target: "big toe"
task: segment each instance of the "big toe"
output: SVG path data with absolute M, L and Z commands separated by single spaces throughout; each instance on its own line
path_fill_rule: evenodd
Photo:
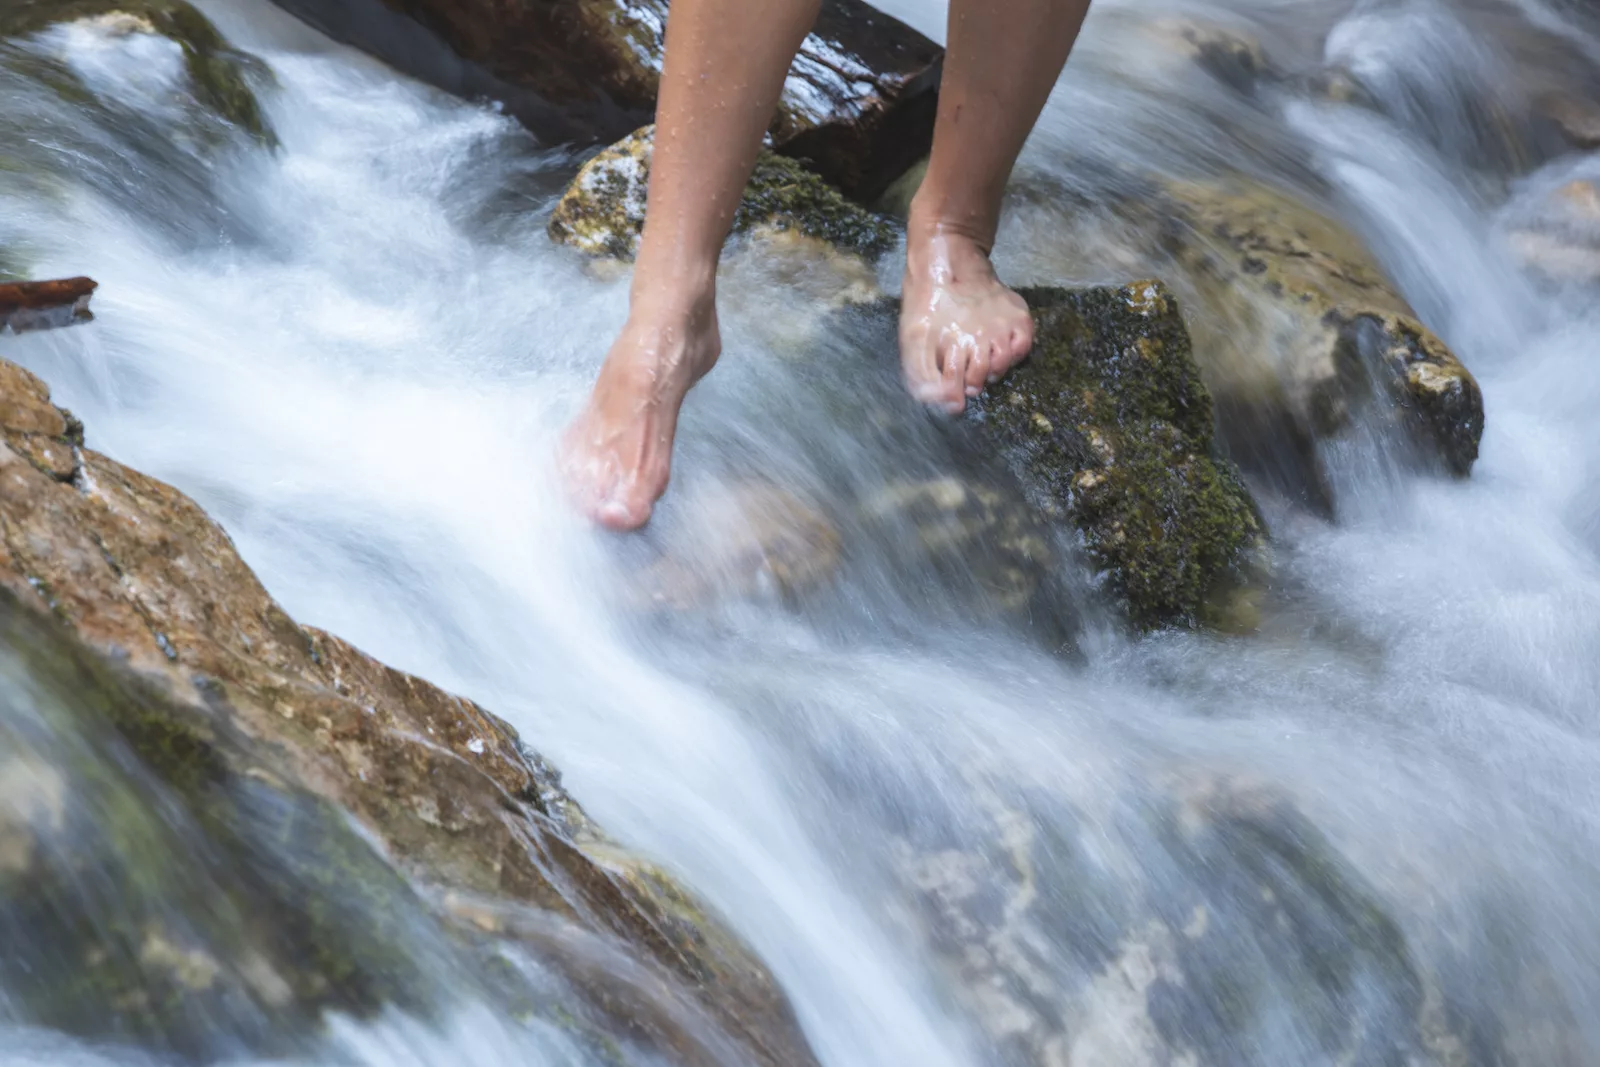
M 597 524 L 614 531 L 625 532 L 640 529 L 648 523 L 653 510 L 653 502 L 643 503 L 612 498 L 601 501 L 593 510 L 592 517 Z

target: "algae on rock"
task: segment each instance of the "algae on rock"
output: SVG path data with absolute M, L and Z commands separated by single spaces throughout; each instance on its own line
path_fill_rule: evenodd
M 1242 576 L 1265 535 L 1255 507 L 1230 464 L 1214 454 L 1211 399 L 1200 378 L 1175 298 L 1158 282 L 1141 282 L 1118 289 L 1023 290 L 1037 322 L 1033 355 L 971 406 L 970 435 L 1011 458 L 1026 482 L 1036 489 L 1047 516 L 1077 528 L 1091 561 L 1138 629 L 1207 624 L 1212 596 Z
M 894 247 L 898 230 L 888 221 L 845 199 L 838 191 L 794 161 L 763 150 L 758 159 L 732 224 L 735 234 L 765 229 L 795 233 L 871 260 Z M 555 208 L 547 228 L 552 239 L 593 255 L 632 260 L 642 231 L 653 144 L 653 127 L 646 127 L 594 156 L 585 164 Z

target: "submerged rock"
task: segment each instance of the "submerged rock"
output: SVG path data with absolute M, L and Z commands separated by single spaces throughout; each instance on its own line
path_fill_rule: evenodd
M 1592 285 L 1600 282 L 1600 184 L 1589 178 L 1576 177 L 1531 196 L 1528 202 L 1514 205 L 1512 221 L 1507 237 L 1509 245 L 1520 261 L 1541 280 L 1556 284 Z
M 858 513 L 868 526 L 887 526 L 901 555 L 920 561 L 948 583 L 969 582 L 978 587 L 969 605 L 974 614 L 1043 620 L 1054 610 L 1057 590 L 1049 581 L 1061 564 L 1045 519 L 1020 496 L 997 485 L 951 475 L 934 479 L 893 482 L 861 503 Z
M 539 137 L 560 141 L 609 142 L 651 120 L 660 76 L 668 0 L 275 0 L 277 4 L 333 37 L 370 53 L 412 75 L 468 98 L 495 98 Z M 793 65 L 770 134 L 774 150 L 802 161 L 853 198 L 869 202 L 930 147 L 943 51 L 919 33 L 859 0 L 824 0 L 817 23 Z
M 1265 535 L 1253 504 L 1233 470 L 1214 450 L 1211 401 L 1199 375 L 1175 298 L 1158 282 L 1142 282 L 1116 289 L 1023 291 L 1036 319 L 1034 354 L 972 406 L 968 433 L 984 452 L 1005 454 L 1036 493 L 1046 518 L 1069 524 L 1081 535 L 1089 560 L 1136 627 L 1190 626 L 1209 622 L 1209 599 L 1239 579 Z
M 953 995 L 1013 1062 L 1046 1065 L 1087 1063 L 1243 1067 L 1293 1062 L 1470 1064 L 1483 1061 L 1457 1026 L 1441 988 L 1419 962 L 1384 902 L 1286 794 L 1227 777 L 1157 783 L 1157 796 L 1125 812 L 1076 813 L 1070 801 L 1043 791 L 1005 797 L 984 791 L 986 811 L 967 815 L 960 839 L 905 837 L 889 851 L 891 868 L 910 904 L 901 918 L 931 950 Z M 1157 843 L 1134 857 L 1119 853 L 1123 838 Z
M 1552 92 L 1538 99 L 1535 110 L 1538 115 L 1553 124 L 1572 147 L 1584 150 L 1600 149 L 1600 102 L 1570 93 Z
M 795 234 L 870 260 L 895 246 L 898 230 L 888 221 L 844 199 L 839 192 L 795 162 L 764 150 L 759 157 L 732 225 L 735 234 L 754 231 Z M 632 260 L 643 226 L 653 144 L 653 127 L 645 127 L 587 161 L 555 208 L 547 229 L 552 239 L 593 255 Z
M 82 429 L 28 372 L 0 360 L 0 663 L 0 685 L 15 685 L 19 668 L 44 726 L 0 751 L 0 790 L 25 781 L 41 800 L 0 822 L 0 923 L 9 944 L 0 982 L 28 1019 L 70 1032 L 196 1055 L 244 1046 L 279 1052 L 287 1034 L 311 1038 L 327 1009 L 366 1015 L 388 1006 L 421 1011 L 463 991 L 439 990 L 428 960 L 495 935 L 528 952 L 565 982 L 566 992 L 535 998 L 542 1019 L 566 1026 L 576 1010 L 591 1012 L 596 1031 L 619 1032 L 691 1064 L 716 1061 L 673 1002 L 705 1015 L 757 1064 L 812 1064 L 781 990 L 747 949 L 665 874 L 610 842 L 561 787 L 557 774 L 488 711 L 378 663 L 334 636 L 297 626 L 265 592 L 222 530 L 184 495 L 84 447 Z M 597 964 L 602 943 L 622 945 L 637 965 L 621 978 Z
M 23 0 L 0 11 L 0 60 L 21 41 L 35 40 L 27 55 L 39 80 L 72 97 L 87 102 L 95 95 L 57 48 L 39 47 L 38 38 L 47 31 L 76 29 L 109 41 L 162 38 L 176 47 L 184 74 L 185 103 L 207 118 L 242 130 L 262 144 L 273 145 L 277 139 L 260 105 L 254 85 L 271 80 L 269 71 L 257 58 L 233 49 L 210 21 L 186 0 Z
M 1452 473 L 1465 477 L 1476 459 L 1483 428 L 1483 398 L 1476 381 L 1445 344 L 1420 322 L 1353 233 L 1305 204 L 1267 187 L 1240 179 L 1217 184 L 1175 183 L 1151 206 L 1166 217 L 1164 241 L 1199 293 L 1220 328 L 1198 335 L 1209 380 L 1230 431 L 1230 452 L 1245 462 L 1255 449 L 1251 432 L 1280 433 L 1287 426 L 1306 441 L 1335 436 L 1350 427 L 1357 416 L 1370 411 L 1393 422 Z
M 839 531 L 826 515 L 806 501 L 773 485 L 750 483 L 694 496 L 684 509 L 693 514 L 692 526 L 669 528 L 657 555 L 635 574 L 630 590 L 636 607 L 682 611 L 701 609 L 723 600 L 773 596 L 787 602 L 825 585 L 840 568 L 842 547 Z

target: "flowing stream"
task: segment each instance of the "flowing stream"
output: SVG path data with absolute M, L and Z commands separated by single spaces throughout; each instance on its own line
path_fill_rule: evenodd
M 101 283 L 93 327 L 0 340 L 0 354 L 37 371 L 87 424 L 90 445 L 197 498 L 291 615 L 493 709 L 558 766 L 574 796 L 617 838 L 662 861 L 720 910 L 780 979 L 825 1067 L 1011 1063 L 1332 1063 L 1328 1027 L 1384 1028 L 1417 993 L 1334 912 L 1302 912 L 1340 968 L 1334 985 L 1260 913 L 1239 853 L 1190 850 L 1164 829 L 1189 798 L 1241 784 L 1294 810 L 1397 927 L 1468 1037 L 1341 1062 L 1600 1063 L 1600 549 L 1600 305 L 1582 289 L 1543 287 L 1512 258 L 1506 230 L 1551 187 L 1600 170 L 1600 157 L 1566 156 L 1529 177 L 1506 179 L 1476 110 L 1600 61 L 1600 42 L 1571 11 L 1540 1 L 1403 0 L 1392 3 L 1224 0 L 1213 6 L 1102 0 L 1021 164 L 997 259 L 1008 280 L 1041 284 L 1112 283 L 1145 271 L 1109 220 L 1075 211 L 1120 164 L 1163 174 L 1242 169 L 1305 189 L 1367 239 L 1403 292 L 1480 379 L 1488 416 L 1480 461 L 1466 482 L 1410 472 L 1375 435 L 1329 447 L 1335 520 L 1267 502 L 1282 596 L 1258 635 L 1125 637 L 1086 608 L 1074 658 L 1028 630 L 966 612 L 962 583 L 907 562 L 889 537 L 855 528 L 840 587 L 799 604 L 757 594 L 668 620 L 627 607 L 639 545 L 592 532 L 563 508 L 549 457 L 625 313 L 626 284 L 548 242 L 543 221 L 581 159 L 537 144 L 501 114 L 432 92 L 319 37 L 259 0 L 205 6 L 233 43 L 266 61 L 278 83 L 262 95 L 282 148 L 237 143 L 215 158 L 157 133 L 173 55 L 84 29 L 51 32 L 86 84 L 118 101 L 128 120 L 98 127 L 65 111 L 38 113 L 35 148 L 75 160 L 64 188 L 0 179 L 0 238 L 27 248 L 38 277 L 89 273 Z M 688 401 L 672 491 L 646 544 L 710 538 L 717 494 L 757 477 L 819 507 L 842 485 L 860 494 L 941 463 L 933 433 L 877 434 L 851 418 L 854 394 L 893 395 L 887 364 L 817 330 L 807 282 L 736 251 L 724 271 L 724 362 Z M 476 1065 L 577 1062 L 577 1051 L 466 998 L 441 1024 L 335 1021 L 315 1063 Z M 1325 101 L 1293 81 L 1251 101 L 1150 41 L 1160 18 L 1188 10 L 1250 31 L 1290 68 L 1337 64 L 1357 74 L 1382 110 Z M 1015 926 L 986 959 L 957 964 L 925 927 L 929 899 Z M 0 1021 L 0 1062 L 7 1066 L 134 1061 Z M 1138 943 L 1145 913 L 1215 929 L 1191 950 Z M 894 0 L 890 12 L 942 39 L 942 4 Z M 1249 986 L 1252 1011 L 1230 1018 L 1222 979 Z M 954 991 L 960 980 L 993 993 L 978 1009 Z M 1158 1012 L 1148 988 L 1163 978 L 1177 991 Z M 1093 601 L 1081 580 L 1060 595 Z

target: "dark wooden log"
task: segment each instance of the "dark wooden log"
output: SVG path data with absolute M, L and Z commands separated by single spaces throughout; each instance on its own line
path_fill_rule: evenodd
M 68 326 L 90 321 L 94 318 L 88 307 L 91 296 L 98 286 L 96 282 L 86 277 L 47 281 L 0 283 L 0 333 L 8 329 L 15 333 Z
M 276 0 L 278 5 L 332 37 L 364 51 L 413 76 L 464 97 L 495 99 L 540 138 L 553 143 L 610 143 L 652 120 L 662 54 L 667 0 Z M 872 200 L 929 150 L 943 50 L 906 25 L 858 0 L 824 0 L 821 16 L 793 66 L 771 135 L 775 151 L 801 159 L 855 200 Z

